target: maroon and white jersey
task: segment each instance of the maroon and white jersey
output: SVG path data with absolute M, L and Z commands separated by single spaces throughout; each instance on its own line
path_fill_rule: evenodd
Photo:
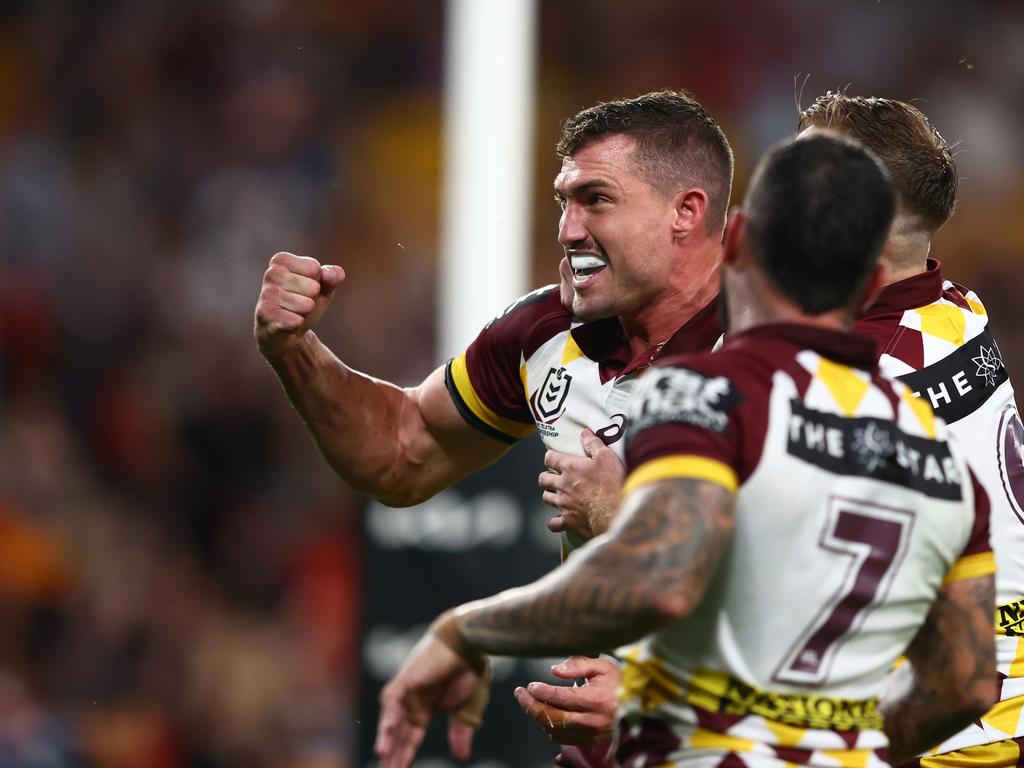
M 869 338 L 797 325 L 764 325 L 728 338 L 717 353 L 661 359 L 643 378 L 634 399 L 627 443 L 627 494 L 647 483 L 668 478 L 696 478 L 716 483 L 736 493 L 735 526 L 730 545 L 699 607 L 689 616 L 619 652 L 624 659 L 617 755 L 624 768 L 671 765 L 734 768 L 800 764 L 835 767 L 886 765 L 886 744 L 878 702 L 888 671 L 914 638 L 944 581 L 982 576 L 994 571 L 986 496 L 927 404 L 900 383 L 883 378 L 876 369 L 874 345 Z
M 634 358 L 617 317 L 579 324 L 561 303 L 557 286 L 547 286 L 521 298 L 485 328 L 463 354 L 447 363 L 446 383 L 455 405 L 468 423 L 492 437 L 511 444 L 537 430 L 548 449 L 582 456 L 581 431 L 590 428 L 623 459 L 622 443 L 629 401 L 636 387 L 639 373 L 660 355 L 710 350 L 722 331 L 715 299 L 688 321 L 665 343 Z M 583 542 L 574 534 L 563 538 L 563 545 L 570 550 Z
M 880 371 L 905 383 L 943 419 L 987 491 L 991 502 L 992 544 L 998 566 L 995 625 L 998 669 L 1001 683 L 1000 702 L 976 723 L 934 749 L 937 754 L 1024 735 L 1024 494 L 1024 432 L 999 348 L 989 330 L 987 313 L 976 293 L 942 278 L 940 263 L 929 259 L 927 271 L 889 286 L 857 323 L 856 330 L 877 340 Z

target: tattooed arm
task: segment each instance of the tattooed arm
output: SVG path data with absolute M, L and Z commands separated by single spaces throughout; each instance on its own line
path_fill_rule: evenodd
M 908 662 L 896 670 L 890 683 L 890 690 L 882 704 L 886 733 L 890 741 L 890 759 L 893 765 L 923 753 L 971 723 L 989 709 L 996 697 L 996 676 L 993 626 L 994 578 L 990 575 L 948 583 L 943 587 L 918 633 L 906 652 Z
M 587 652 L 594 653 L 632 641 L 691 612 L 698 604 L 732 533 L 734 495 L 715 483 L 691 479 L 667 479 L 643 486 L 629 496 L 610 531 L 570 558 L 566 565 L 531 585 L 464 606 L 456 612 L 459 632 L 467 643 L 487 654 L 532 656 Z
M 467 722 L 477 723 L 485 698 L 468 703 L 480 692 L 486 654 L 536 656 L 599 651 L 629 642 L 685 616 L 698 605 L 733 531 L 734 494 L 714 483 L 689 479 L 666 479 L 644 485 L 628 496 L 611 530 L 574 555 L 567 564 L 533 584 L 466 605 L 442 615 L 383 690 L 375 749 L 383 768 L 403 768 L 410 764 L 432 715 L 441 709 L 462 718 L 449 729 L 453 753 L 465 760 L 469 753 Z

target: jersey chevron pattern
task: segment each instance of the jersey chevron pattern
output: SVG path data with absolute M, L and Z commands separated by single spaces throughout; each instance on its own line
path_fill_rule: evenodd
M 642 370 L 661 354 L 709 351 L 721 333 L 716 299 L 687 321 L 666 343 L 634 359 L 617 318 L 579 324 L 561 304 L 557 286 L 549 286 L 520 298 L 487 326 L 463 354 L 447 363 L 446 383 L 454 403 L 468 423 L 496 439 L 512 443 L 536 430 L 548 448 L 578 456 L 583 455 L 580 439 L 583 428 L 592 430 L 623 459 L 622 444 L 628 405 Z M 583 543 L 574 533 L 562 537 L 565 552 Z
M 998 565 L 995 625 L 1001 701 L 979 721 L 937 747 L 937 754 L 1024 736 L 1024 510 L 1024 430 L 1014 402 L 1014 394 L 998 347 L 989 330 L 986 310 L 976 293 L 942 278 L 940 263 L 930 259 L 927 271 L 887 287 L 857 325 L 857 331 L 871 335 L 879 345 L 881 371 L 906 383 L 923 400 L 928 401 L 948 424 L 949 432 L 963 449 L 991 499 L 992 543 Z
M 872 340 L 833 331 L 781 324 L 757 327 L 729 338 L 715 354 L 664 358 L 645 375 L 634 399 L 627 442 L 627 493 L 647 483 L 668 478 L 698 478 L 736 492 L 735 526 L 731 544 L 695 613 L 619 652 L 626 659 L 620 697 L 617 756 L 622 766 L 693 766 L 697 768 L 779 768 L 791 764 L 851 768 L 887 766 L 886 739 L 878 703 L 889 669 L 914 637 L 943 583 L 992 573 L 987 497 L 928 405 L 903 385 L 878 375 Z

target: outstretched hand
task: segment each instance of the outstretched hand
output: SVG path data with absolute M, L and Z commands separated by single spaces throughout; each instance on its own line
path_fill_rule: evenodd
M 475 669 L 439 638 L 434 631 L 429 631 L 412 650 L 400 669 L 380 693 L 381 710 L 374 749 L 382 768 L 408 768 L 422 743 L 428 725 L 434 715 L 443 711 L 449 714 L 448 742 L 452 755 L 460 761 L 470 758 L 474 732 L 481 724 L 490 689 L 490 669 L 487 663 Z
M 550 450 L 545 454 L 544 463 L 549 470 L 539 474 L 538 483 L 543 490 L 542 500 L 560 513 L 548 521 L 548 529 L 554 532 L 572 531 L 587 540 L 607 531 L 618 508 L 626 470 L 616 454 L 592 431 L 584 430 L 580 436 L 585 457 Z
M 581 747 L 590 747 L 608 744 L 612 737 L 617 700 L 616 693 L 622 671 L 612 662 L 605 659 L 573 656 L 552 668 L 553 674 L 561 679 L 570 680 L 585 678 L 587 682 L 581 686 L 553 685 L 537 682 L 515 689 L 515 698 L 526 713 L 533 717 L 549 737 L 558 744 Z

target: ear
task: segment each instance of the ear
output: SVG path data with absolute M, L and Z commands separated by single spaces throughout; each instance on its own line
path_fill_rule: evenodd
M 740 206 L 734 206 L 729 213 L 723 245 L 723 263 L 728 264 L 732 267 L 743 266 L 747 260 L 747 220 Z
M 673 233 L 675 237 L 686 237 L 695 232 L 705 232 L 705 218 L 708 206 L 708 196 L 703 189 L 695 187 L 678 191 L 673 199 L 675 215 L 673 223 Z
M 887 265 L 883 260 L 879 260 L 874 269 L 858 305 L 858 312 L 861 313 L 870 307 L 877 299 L 881 291 L 889 282 L 889 274 Z

